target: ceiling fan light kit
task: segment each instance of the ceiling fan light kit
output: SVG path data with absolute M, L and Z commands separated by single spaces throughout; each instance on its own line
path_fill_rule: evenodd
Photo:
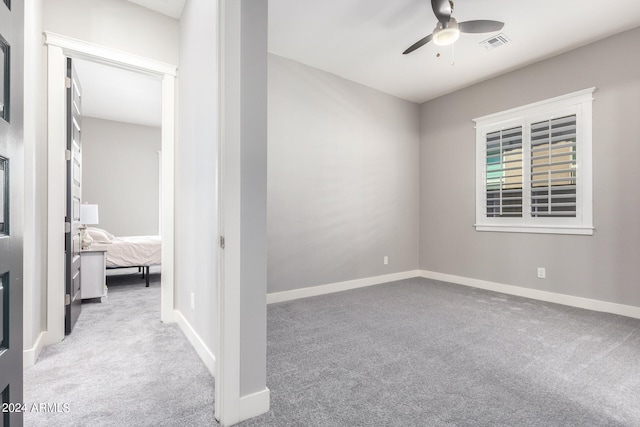
M 451 45 L 458 39 L 461 33 L 471 33 L 475 34 L 498 31 L 502 29 L 504 23 L 498 21 L 486 20 L 479 20 L 467 21 L 459 23 L 452 17 L 453 9 L 453 2 L 449 0 L 431 0 L 432 8 L 438 22 L 432 33 L 419 40 L 404 51 L 403 54 L 408 54 L 428 43 L 432 39 L 435 45 L 442 46 Z
M 452 17 L 449 22 L 448 27 L 443 28 L 442 23 L 438 22 L 438 23 L 432 34 L 432 39 L 434 43 L 439 46 L 445 46 L 453 44 L 460 36 L 460 30 L 457 21 Z

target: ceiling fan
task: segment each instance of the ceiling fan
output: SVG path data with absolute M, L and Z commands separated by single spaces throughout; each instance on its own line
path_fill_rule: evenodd
M 454 5 L 452 0 L 431 0 L 432 9 L 438 21 L 436 26 L 432 33 L 421 39 L 405 50 L 402 54 L 407 54 L 412 52 L 433 40 L 436 45 L 443 46 L 453 44 L 459 37 L 461 33 L 481 33 L 499 31 L 504 26 L 503 22 L 488 20 L 475 20 L 462 22 L 458 23 L 452 16 Z

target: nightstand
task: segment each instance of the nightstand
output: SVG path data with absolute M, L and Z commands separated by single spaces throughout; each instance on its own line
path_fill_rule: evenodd
M 94 249 L 82 250 L 80 254 L 81 258 L 81 265 L 80 269 L 81 279 L 81 299 L 100 298 L 107 295 L 106 278 L 106 250 Z

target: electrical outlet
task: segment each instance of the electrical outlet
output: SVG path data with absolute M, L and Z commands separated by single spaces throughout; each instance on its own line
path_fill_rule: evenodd
M 541 279 L 545 279 L 546 277 L 546 269 L 543 267 L 538 267 L 537 270 L 537 277 Z
M 196 309 L 195 308 L 195 294 L 192 292 L 190 295 L 190 305 L 192 310 Z
M 388 256 L 384 256 L 383 260 L 383 264 L 386 265 L 388 265 Z

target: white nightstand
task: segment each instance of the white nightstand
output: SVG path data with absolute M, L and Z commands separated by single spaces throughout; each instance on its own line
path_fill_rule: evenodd
M 106 250 L 95 249 L 81 250 L 81 265 L 80 269 L 81 279 L 81 299 L 99 298 L 107 295 L 106 278 Z

